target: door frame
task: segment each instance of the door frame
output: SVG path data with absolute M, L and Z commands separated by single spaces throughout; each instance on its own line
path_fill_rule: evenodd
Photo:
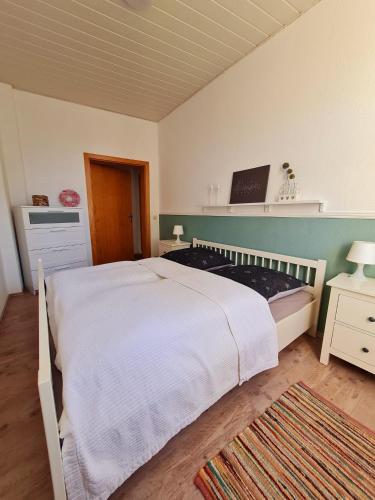
M 97 162 L 104 166 L 111 167 L 121 165 L 133 168 L 138 170 L 140 175 L 139 180 L 140 217 L 141 233 L 141 241 L 143 258 L 151 257 L 151 237 L 150 214 L 150 194 L 149 171 L 149 162 L 145 161 L 88 153 L 83 153 L 86 182 L 87 198 L 88 211 L 93 265 L 97 263 L 96 231 L 94 213 L 94 203 L 92 191 L 91 162 Z

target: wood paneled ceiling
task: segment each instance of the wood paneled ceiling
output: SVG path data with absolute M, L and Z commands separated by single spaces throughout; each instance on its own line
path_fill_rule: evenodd
M 158 121 L 233 64 L 320 1 L 318 0 L 154 0 L 151 7 L 140 11 L 128 8 L 124 0 L 0 0 L 0 80 L 20 89 L 138 117 Z

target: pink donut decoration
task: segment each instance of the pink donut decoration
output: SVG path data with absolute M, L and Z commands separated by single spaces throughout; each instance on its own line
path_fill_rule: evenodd
M 66 189 L 61 192 L 59 196 L 59 200 L 63 206 L 68 207 L 76 207 L 79 205 L 80 201 L 80 195 L 75 191 L 70 189 Z

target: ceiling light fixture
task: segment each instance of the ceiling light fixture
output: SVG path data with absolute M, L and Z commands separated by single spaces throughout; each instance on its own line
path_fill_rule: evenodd
M 129 7 L 134 10 L 144 10 L 152 6 L 152 0 L 124 0 L 124 3 Z

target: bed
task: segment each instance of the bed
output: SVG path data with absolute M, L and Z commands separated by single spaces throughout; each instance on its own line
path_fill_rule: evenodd
M 161 448 L 169 439 L 234 386 L 247 380 L 255 374 L 276 364 L 274 353 L 282 349 L 300 335 L 308 330 L 315 335 L 325 271 L 325 261 L 305 259 L 193 239 L 193 246 L 208 248 L 230 257 L 235 264 L 253 264 L 282 271 L 303 279 L 308 285 L 305 290 L 276 301 L 270 305 L 258 294 L 226 279 L 159 259 L 147 259 L 140 263 L 121 263 L 105 268 L 101 266 L 69 275 L 69 281 L 60 275 L 58 288 L 49 307 L 51 329 L 57 347 L 57 363 L 62 368 L 65 394 L 65 415 L 60 422 L 65 448 L 61 449 L 52 380 L 48 322 L 42 263 L 39 263 L 39 361 L 38 383 L 55 499 L 66 499 L 66 485 L 71 498 L 83 498 L 86 493 L 74 483 L 81 481 L 82 470 L 77 471 L 76 454 L 82 450 L 105 447 L 110 440 L 112 447 L 138 433 L 137 422 L 132 421 L 130 430 L 122 425 L 103 434 L 96 413 L 112 421 L 133 402 L 142 391 L 136 388 L 138 378 L 130 384 L 131 373 L 142 374 L 140 379 L 148 392 L 147 401 L 151 401 L 156 390 L 154 413 L 163 419 L 152 423 L 147 439 L 153 444 L 143 453 L 137 465 L 135 453 L 125 475 L 112 478 L 106 486 L 88 485 L 92 497 L 104 498 L 134 471 Z M 113 343 L 122 341 L 121 332 L 117 326 L 124 317 L 128 318 L 134 336 L 127 334 L 125 373 L 121 363 L 120 374 L 113 375 L 115 362 L 109 361 L 114 354 L 103 340 L 105 334 L 105 316 L 101 309 L 110 310 L 108 328 Z M 163 334 L 163 357 L 180 355 L 178 365 L 187 364 L 188 380 L 179 381 L 179 373 L 172 363 L 169 381 L 154 354 L 159 347 L 150 341 L 150 325 L 156 325 Z M 75 380 L 83 374 L 88 394 L 92 385 L 100 387 L 101 392 L 93 394 L 86 408 L 81 401 Z M 125 408 L 107 397 L 113 386 L 124 391 L 126 402 Z M 149 316 L 136 325 L 132 314 L 139 302 L 147 304 L 147 315 L 138 310 L 134 314 Z M 85 313 L 84 324 L 90 324 L 90 336 L 81 333 L 76 336 L 69 332 L 81 327 Z M 142 363 L 160 371 L 155 373 L 158 385 L 154 386 Z M 180 417 L 168 421 L 167 433 L 159 422 L 165 422 L 166 414 L 175 413 Z M 182 388 L 195 394 L 179 405 Z M 121 309 L 115 304 L 130 304 L 123 317 L 115 318 Z M 100 284 L 100 294 L 90 296 L 90 291 Z M 177 344 L 173 336 L 176 328 L 182 330 Z M 142 434 L 150 416 L 146 413 L 142 426 Z M 97 399 L 97 411 L 87 411 Z M 84 436 L 87 421 L 92 435 Z M 109 463 L 108 471 L 116 469 L 117 462 Z M 83 452 L 78 461 L 81 467 L 86 456 Z M 96 353 L 101 353 L 96 366 L 93 360 Z M 62 333 L 56 339 L 57 322 Z M 114 454 L 123 456 L 121 446 Z M 104 445 L 98 443 L 95 428 Z M 91 476 L 82 481 L 87 486 Z M 143 363 L 133 361 L 138 357 Z M 140 434 L 138 441 L 146 438 Z M 81 404 L 84 411 L 76 408 Z

